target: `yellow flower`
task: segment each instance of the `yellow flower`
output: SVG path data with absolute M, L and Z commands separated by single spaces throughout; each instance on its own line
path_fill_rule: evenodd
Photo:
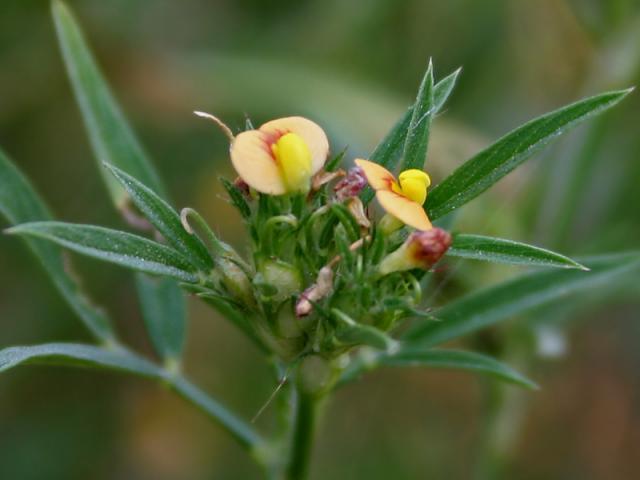
M 329 151 L 328 139 L 322 128 L 315 123 L 303 117 L 287 117 L 266 122 L 256 130 L 251 130 L 240 133 L 233 139 L 230 149 L 232 163 L 239 176 L 250 186 L 260 192 L 273 195 L 289 193 L 307 192 L 310 187 L 311 177 L 323 167 Z
M 390 172 L 380 165 L 370 161 L 356 158 L 355 163 L 363 170 L 369 184 L 376 192 L 376 198 L 386 212 L 403 223 L 419 230 L 431 230 L 432 225 L 422 205 L 426 201 L 427 189 L 430 184 L 430 178 L 425 172 L 415 169 L 405 170 L 399 176 L 399 182 Z

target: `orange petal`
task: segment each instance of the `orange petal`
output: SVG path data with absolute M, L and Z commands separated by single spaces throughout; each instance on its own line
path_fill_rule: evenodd
M 250 130 L 241 133 L 236 136 L 231 146 L 230 151 L 232 163 L 239 176 L 250 186 L 260 192 L 273 195 L 280 195 L 286 193 L 286 188 L 282 178 L 280 170 L 272 154 L 270 141 L 272 137 L 264 132 L 257 130 Z
M 374 190 L 391 190 L 392 186 L 396 181 L 392 173 L 377 163 L 362 159 L 355 159 L 356 165 L 360 167 L 364 172 L 368 182 Z
M 388 190 L 378 190 L 376 194 L 377 199 L 385 211 L 398 219 L 407 225 L 420 230 L 428 230 L 432 228 L 432 224 L 422 206 L 404 196 L 400 195 Z
M 267 134 L 274 140 L 285 134 L 290 132 L 299 135 L 306 143 L 311 153 L 311 164 L 312 168 L 311 173 L 314 174 L 320 170 L 326 161 L 329 151 L 329 143 L 326 135 L 322 128 L 314 122 L 303 117 L 287 117 L 270 121 L 262 125 L 258 130 Z

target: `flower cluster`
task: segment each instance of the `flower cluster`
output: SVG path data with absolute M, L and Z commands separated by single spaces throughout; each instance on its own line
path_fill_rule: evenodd
M 431 180 L 426 173 L 416 169 L 404 170 L 397 178 L 382 166 L 364 159 L 355 159 L 356 166 L 345 172 L 333 160 L 329 162 L 329 142 L 323 129 L 311 120 L 301 117 L 280 118 L 235 135 L 216 117 L 197 112 L 217 122 L 229 137 L 231 161 L 238 175 L 234 183 L 226 182 L 231 200 L 245 215 L 252 241 L 252 262 L 243 269 L 232 268 L 234 275 L 221 275 L 218 288 L 224 290 L 244 312 L 262 344 L 288 361 L 312 354 L 331 360 L 359 345 L 370 343 L 372 331 L 384 334 L 414 312 L 421 295 L 420 279 L 446 253 L 452 238 L 447 232 L 433 227 L 423 207 Z M 386 214 L 376 221 L 360 196 L 367 184 L 375 190 L 377 201 Z

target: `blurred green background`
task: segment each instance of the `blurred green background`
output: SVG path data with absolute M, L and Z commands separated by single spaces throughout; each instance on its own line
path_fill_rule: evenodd
M 433 57 L 439 78 L 462 65 L 459 84 L 433 132 L 428 169 L 435 182 L 490 141 L 532 117 L 598 91 L 638 84 L 640 77 L 640 3 L 636 0 L 306 0 L 271 2 L 256 0 L 110 1 L 70 0 L 108 79 L 171 190 L 174 205 L 197 207 L 224 237 L 239 246 L 244 239 L 238 215 L 223 201 L 217 175 L 231 175 L 225 138 L 209 124 L 191 115 L 194 108 L 214 113 L 238 129 L 248 114 L 255 123 L 282 115 L 305 114 L 322 124 L 330 134 L 334 152 L 349 145 L 349 156 L 366 155 L 411 101 L 429 57 Z M 640 292 L 636 275 L 625 287 L 578 298 L 469 340 L 476 346 L 509 359 L 543 386 L 535 393 L 499 388 L 467 374 L 418 370 L 380 371 L 339 392 L 326 409 L 312 467 L 312 478 L 412 479 L 417 478 L 628 479 L 640 476 Z M 235 444 L 198 412 L 153 384 L 111 374 L 30 366 L 0 377 L 0 479 L 258 479 L 258 472 Z M 640 244 L 640 115 L 640 97 L 636 92 L 612 111 L 554 145 L 466 208 L 454 229 L 518 239 L 575 255 L 635 248 Z M 47 0 L 3 0 L 0 4 L 0 144 L 35 184 L 60 219 L 125 228 L 112 208 L 98 174 L 58 50 Z M 18 239 L 0 236 L 0 346 L 90 339 Z M 271 394 L 270 373 L 251 344 L 199 302 L 190 301 L 191 320 L 186 369 L 196 381 L 250 418 Z M 131 345 L 151 356 L 129 273 L 110 265 L 73 257 L 89 291 L 117 320 L 119 332 Z M 518 273 L 519 269 L 451 262 L 452 277 L 428 299 L 433 303 Z M 492 406 L 502 402 L 504 408 L 497 418 Z M 500 469 L 480 460 L 488 455 Z M 269 426 L 269 412 L 257 423 Z

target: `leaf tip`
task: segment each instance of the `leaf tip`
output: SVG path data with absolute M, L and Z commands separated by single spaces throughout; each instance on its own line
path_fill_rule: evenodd
M 540 385 L 530 380 L 527 380 L 521 384 L 528 389 L 534 391 L 538 391 L 541 389 Z

